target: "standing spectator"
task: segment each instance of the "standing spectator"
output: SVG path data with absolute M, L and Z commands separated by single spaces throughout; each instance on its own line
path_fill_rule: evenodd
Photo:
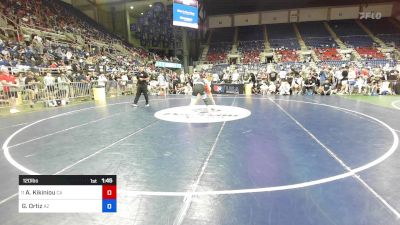
M 232 83 L 235 84 L 239 82 L 239 76 L 240 76 L 237 70 L 235 70 L 232 74 Z
M 343 94 L 347 94 L 348 90 L 348 71 L 349 67 L 347 65 L 342 71 L 341 88 L 340 93 Z
M 0 72 L 0 81 L 3 86 L 3 91 L 6 97 L 8 97 L 10 106 L 11 106 L 10 113 L 16 113 L 20 112 L 20 111 L 16 109 L 16 99 L 18 95 L 17 91 L 14 89 L 18 87 L 17 79 L 8 72 L 8 68 L 4 67 L 1 67 Z
M 98 81 L 98 86 L 101 87 L 105 87 L 106 83 L 108 80 L 104 74 L 103 72 L 102 74 L 100 74 L 97 81 Z
M 34 77 L 32 72 L 28 72 L 28 75 L 26 79 L 25 78 L 25 83 L 26 89 L 25 89 L 28 95 L 29 104 L 31 108 L 33 108 L 34 102 L 36 98 L 36 93 L 38 89 L 37 85 L 39 84 L 38 79 L 35 77 Z
M 163 74 L 164 73 L 160 73 L 157 78 L 158 86 L 159 86 L 159 90 L 158 95 L 166 95 L 167 93 L 168 83 L 167 83 L 165 78 Z
M 127 84 L 129 79 L 128 78 L 127 74 L 125 73 L 123 73 L 119 82 L 119 85 L 121 89 L 122 94 L 124 95 L 125 93 Z
M 349 94 L 352 94 L 354 87 L 354 86 L 356 82 L 356 76 L 357 78 L 355 68 L 353 66 L 349 69 L 348 74 L 348 88 Z

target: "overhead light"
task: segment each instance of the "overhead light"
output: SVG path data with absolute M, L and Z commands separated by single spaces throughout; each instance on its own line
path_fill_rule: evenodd
M 152 4 L 150 4 L 149 7 L 152 7 Z
M 133 10 L 134 8 L 134 6 L 130 6 L 130 9 Z
M 140 14 L 143 15 L 143 12 Z

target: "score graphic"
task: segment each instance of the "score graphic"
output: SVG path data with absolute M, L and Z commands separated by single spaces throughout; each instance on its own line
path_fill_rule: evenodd
M 117 212 L 117 184 L 116 175 L 19 175 L 19 213 L 102 213 L 113 213 Z
M 114 185 L 103 185 L 102 188 L 102 212 L 116 212 L 116 186 Z

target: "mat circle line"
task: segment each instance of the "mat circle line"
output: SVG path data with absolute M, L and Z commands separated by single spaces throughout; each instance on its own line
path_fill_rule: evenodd
M 399 139 L 397 134 L 394 129 L 384 122 L 372 116 L 352 110 L 332 105 L 319 103 L 296 100 L 284 99 L 273 99 L 273 101 L 288 101 L 314 105 L 319 105 L 349 112 L 366 117 L 377 122 L 390 131 L 393 137 L 393 142 L 391 147 L 380 157 L 366 164 L 350 170 L 348 172 L 324 178 L 294 184 L 275 186 L 256 188 L 221 190 L 190 192 L 176 192 L 142 191 L 118 190 L 121 194 L 137 196 L 187 196 L 188 194 L 197 196 L 212 195 L 224 195 L 239 194 L 254 193 L 278 191 L 296 189 L 322 184 L 342 179 L 353 176 L 360 172 L 364 171 L 381 163 L 392 155 L 397 150 L 399 143 Z M 22 172 L 33 175 L 38 173 L 23 166 L 13 159 L 9 151 L 8 145 L 15 136 L 26 128 L 47 120 L 88 110 L 106 106 L 96 106 L 75 110 L 39 120 L 25 126 L 16 131 L 6 139 L 2 146 L 4 155 L 9 162 L 11 164 Z M 120 102 L 118 103 L 108 104 L 107 106 L 126 104 L 130 102 Z M 169 100 L 186 99 L 184 98 L 169 98 L 165 99 L 157 99 L 160 100 Z M 233 97 L 219 97 L 222 98 L 235 98 Z M 269 98 L 258 98 L 267 100 Z M 246 97 L 235 97 L 238 98 L 248 98 Z

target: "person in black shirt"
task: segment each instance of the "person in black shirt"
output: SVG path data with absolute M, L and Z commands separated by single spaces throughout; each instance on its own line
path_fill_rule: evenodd
M 274 71 L 272 71 L 269 75 L 269 81 L 273 82 L 274 84 L 277 79 L 278 74 Z
M 28 76 L 25 80 L 25 89 L 28 95 L 29 104 L 31 108 L 33 108 L 34 102 L 36 95 L 35 91 L 37 90 L 37 86 L 39 83 L 36 77 L 35 78 L 32 72 L 28 72 Z
M 312 76 L 308 76 L 306 80 L 304 81 L 303 90 L 303 95 L 313 95 L 314 93 L 315 83 L 313 79 L 312 80 Z
M 322 90 L 321 95 L 330 95 L 331 93 L 332 86 L 330 82 L 328 81 L 330 80 L 325 80 L 324 84 L 322 86 Z
M 143 67 L 141 67 L 138 74 L 137 75 L 137 89 L 136 96 L 132 105 L 132 106 L 137 107 L 137 104 L 140 97 L 143 92 L 146 102 L 146 107 L 150 106 L 149 105 L 149 101 L 147 87 L 149 81 L 149 77 L 147 73 L 145 72 Z

